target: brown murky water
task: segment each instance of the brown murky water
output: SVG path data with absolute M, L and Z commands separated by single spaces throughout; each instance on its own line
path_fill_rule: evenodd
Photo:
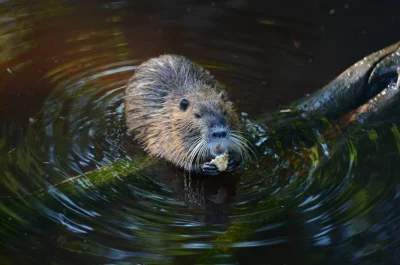
M 322 129 L 315 124 L 301 124 L 295 133 L 266 135 L 255 125 L 249 126 L 261 157 L 257 164 L 216 178 L 189 178 L 162 161 L 150 159 L 124 136 L 122 93 L 127 80 L 142 61 L 164 53 L 182 54 L 208 68 L 227 88 L 232 100 L 249 120 L 318 89 L 359 59 L 400 39 L 397 1 L 357 1 L 281 1 L 273 3 L 262 1 L 135 1 L 42 1 L 2 0 L 0 4 L 0 180 L 0 264 L 332 264 L 397 264 L 399 257 L 400 182 L 398 169 L 400 135 L 396 125 L 391 123 L 359 131 L 332 144 L 325 143 L 318 138 Z M 301 154 L 305 142 L 324 155 L 307 157 Z

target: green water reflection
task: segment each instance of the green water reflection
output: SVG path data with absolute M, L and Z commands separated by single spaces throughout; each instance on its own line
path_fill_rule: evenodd
M 318 26 L 276 19 L 271 15 L 257 13 L 248 1 L 180 3 L 166 5 L 155 1 L 141 5 L 132 1 L 0 1 L 0 67 L 1 73 L 0 94 L 0 167 L 2 174 L 0 178 L 0 264 L 292 264 L 394 264 L 398 257 L 399 235 L 399 176 L 400 135 L 398 125 L 392 119 L 370 127 L 357 126 L 328 138 L 323 133 L 333 125 L 330 119 L 298 119 L 279 129 L 270 131 L 274 126 L 263 120 L 263 113 L 311 90 L 289 93 L 280 83 L 292 88 L 313 87 L 331 73 L 323 71 L 324 60 L 315 55 L 316 66 L 309 66 L 312 50 L 307 44 L 316 39 Z M 125 136 L 122 97 L 124 87 L 137 65 L 149 57 L 172 52 L 181 53 L 210 69 L 223 84 L 242 113 L 249 137 L 259 155 L 258 159 L 248 163 L 232 174 L 223 174 L 217 178 L 192 178 L 162 161 L 149 157 Z M 321 76 L 305 77 L 304 73 L 321 67 Z M 278 113 L 281 122 L 290 121 L 291 113 Z M 280 101 L 276 94 L 291 94 Z M 304 46 L 292 40 L 303 39 Z

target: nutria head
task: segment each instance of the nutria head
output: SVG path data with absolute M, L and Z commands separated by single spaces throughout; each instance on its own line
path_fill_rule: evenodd
M 165 109 L 170 115 L 170 120 L 171 126 L 169 131 L 178 145 L 182 147 L 181 159 L 184 164 L 190 165 L 195 164 L 200 165 L 209 161 L 219 155 L 226 153 L 236 159 L 240 159 L 245 151 L 245 145 L 243 137 L 241 135 L 241 123 L 239 117 L 235 111 L 231 102 L 228 101 L 226 92 L 218 89 L 205 87 L 204 89 L 192 91 L 178 97 L 171 95 L 171 99 L 166 102 Z
M 175 164 L 187 170 L 195 170 L 218 155 L 228 153 L 230 158 L 240 161 L 247 154 L 248 147 L 241 133 L 241 124 L 240 119 L 233 107 L 232 103 L 228 101 L 226 92 L 222 90 L 218 83 L 208 71 L 193 63 L 184 57 L 175 55 L 165 55 L 152 59 L 140 65 L 131 79 L 128 83 L 124 99 L 128 132 L 134 134 L 148 152 L 153 155 L 164 158 Z

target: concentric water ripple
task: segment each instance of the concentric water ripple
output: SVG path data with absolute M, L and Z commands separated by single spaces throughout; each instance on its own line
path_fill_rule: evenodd
M 387 122 L 377 127 L 356 128 L 328 138 L 324 132 L 330 128 L 332 121 L 294 119 L 290 111 L 282 109 L 269 115 L 280 119 L 269 119 L 261 113 L 285 101 L 279 101 L 280 81 L 298 88 L 305 80 L 299 72 L 314 59 L 309 49 L 299 49 L 296 37 L 313 39 L 319 36 L 318 26 L 271 19 L 255 11 L 246 11 L 251 5 L 245 1 L 229 1 L 224 4 L 214 3 L 149 4 L 144 7 L 130 1 L 79 2 L 75 1 L 33 1 L 0 1 L 1 47 L 0 66 L 4 76 L 0 84 L 2 120 L 0 143 L 0 167 L 3 173 L 0 182 L 0 264 L 333 264 L 397 264 L 400 233 L 400 191 L 398 163 L 400 150 L 400 134 L 396 124 Z M 259 156 L 233 173 L 211 178 L 199 178 L 187 176 L 164 161 L 149 157 L 125 134 L 124 121 L 123 91 L 127 81 L 141 62 L 149 57 L 172 52 L 186 55 L 210 70 L 223 84 L 238 107 L 247 126 L 247 135 Z M 276 39 L 260 38 L 266 32 Z M 283 57 L 291 63 L 284 65 Z M 270 61 L 279 61 L 282 67 Z

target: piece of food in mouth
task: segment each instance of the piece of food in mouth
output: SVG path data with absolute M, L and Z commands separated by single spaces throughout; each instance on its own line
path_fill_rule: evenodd
M 220 155 L 215 157 L 215 158 L 210 161 L 210 163 L 215 165 L 217 167 L 219 171 L 225 171 L 227 169 L 228 165 L 228 161 L 229 157 L 228 153 L 225 153 Z

